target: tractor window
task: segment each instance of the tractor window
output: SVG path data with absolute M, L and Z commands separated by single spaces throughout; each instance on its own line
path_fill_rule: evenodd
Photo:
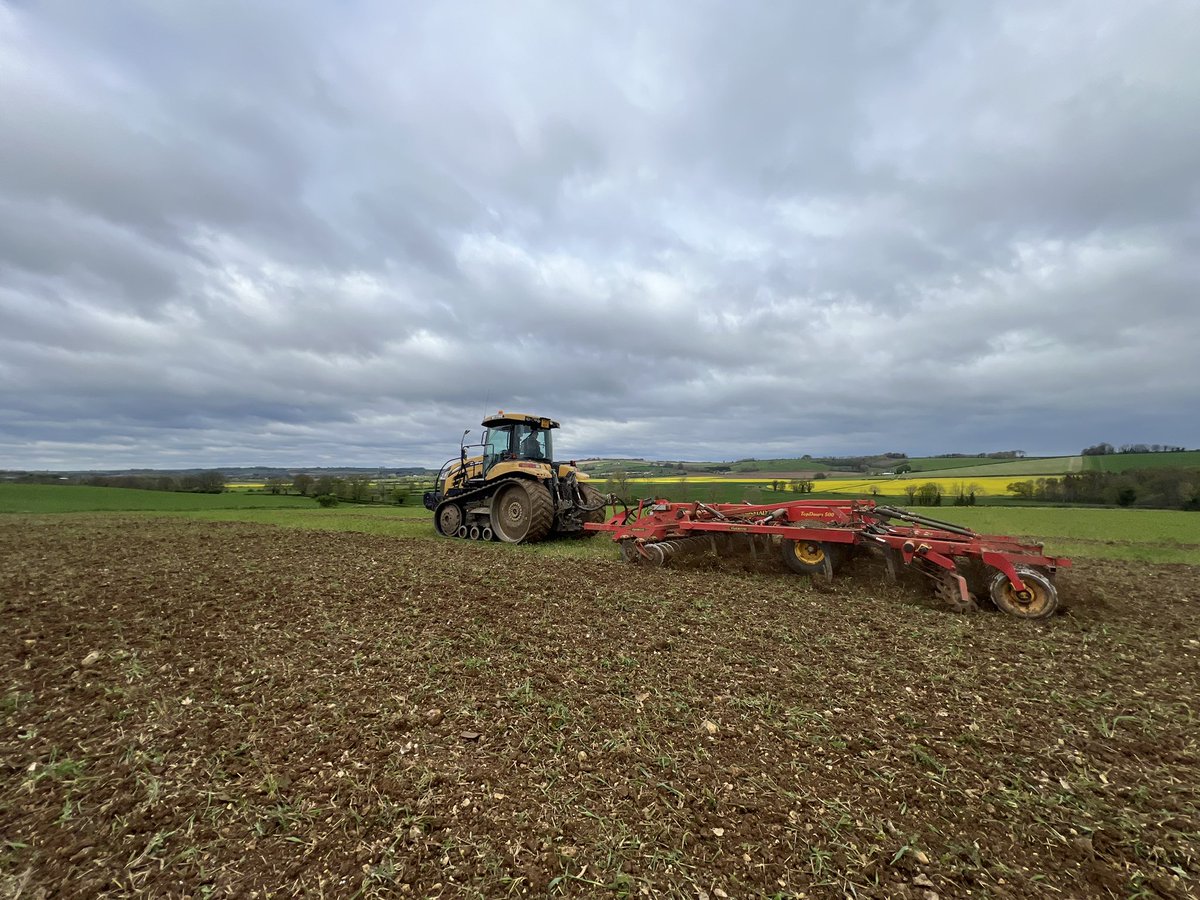
M 551 443 L 549 431 L 525 425 L 516 425 L 517 454 L 521 459 L 551 460 Z
M 484 453 L 484 474 L 494 465 L 511 453 L 512 426 L 489 428 Z

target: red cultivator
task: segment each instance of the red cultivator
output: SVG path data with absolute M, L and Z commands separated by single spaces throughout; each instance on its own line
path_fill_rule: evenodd
M 955 525 L 864 500 L 804 500 L 768 505 L 686 503 L 642 500 L 604 522 L 585 524 L 585 530 L 611 532 L 628 562 L 666 566 L 675 557 L 709 551 L 721 556 L 745 549 L 753 553 L 781 552 L 785 563 L 796 572 L 830 577 L 853 555 L 868 552 L 883 557 L 889 575 L 895 580 L 902 566 L 911 566 L 931 579 L 935 594 L 956 611 L 977 609 L 976 596 L 986 595 L 998 608 L 1014 616 L 1035 619 L 1051 616 L 1059 604 L 1054 578 L 1057 568 L 1070 565 L 1069 559 L 1046 556 L 1041 544 L 1023 543 L 1012 537 L 980 534 Z

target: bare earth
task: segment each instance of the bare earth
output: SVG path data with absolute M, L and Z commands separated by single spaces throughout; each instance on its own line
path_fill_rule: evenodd
M 1183 897 L 1200 895 L 1200 569 L 1086 561 L 1059 580 L 1068 612 L 1042 625 L 993 614 L 960 616 L 934 608 L 917 587 L 889 585 L 866 565 L 828 586 L 769 567 L 645 571 L 608 561 L 557 560 L 497 546 L 185 522 L 75 518 L 0 521 L 0 896 L 420 896 L 941 897 Z

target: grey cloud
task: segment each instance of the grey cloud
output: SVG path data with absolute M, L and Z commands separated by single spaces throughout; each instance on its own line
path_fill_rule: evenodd
M 1200 15 L 1189 2 L 747 7 L 717 2 L 619 6 L 394 4 L 177 6 L 131 3 L 0 8 L 0 466 L 288 463 L 436 463 L 489 407 L 537 409 L 564 421 L 563 452 L 678 457 L 1010 448 L 1065 453 L 1101 439 L 1200 443 L 1199 412 L 1188 364 L 1198 337 L 1199 74 L 1190 60 Z

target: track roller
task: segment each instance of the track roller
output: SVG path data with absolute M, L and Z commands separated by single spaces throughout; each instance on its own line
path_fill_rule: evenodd
M 484 541 L 492 541 L 494 537 L 494 534 L 490 526 L 486 525 L 481 528 L 481 539 Z
M 441 534 L 447 536 L 453 536 L 457 534 L 460 527 L 463 523 L 463 512 L 461 506 L 456 503 L 445 503 L 437 512 L 435 516 L 435 528 Z
M 457 537 L 462 538 L 467 538 L 469 533 L 466 524 L 459 526 L 455 533 Z
M 470 540 L 479 540 L 481 536 L 481 530 L 478 525 L 474 525 L 469 528 L 468 536 Z

